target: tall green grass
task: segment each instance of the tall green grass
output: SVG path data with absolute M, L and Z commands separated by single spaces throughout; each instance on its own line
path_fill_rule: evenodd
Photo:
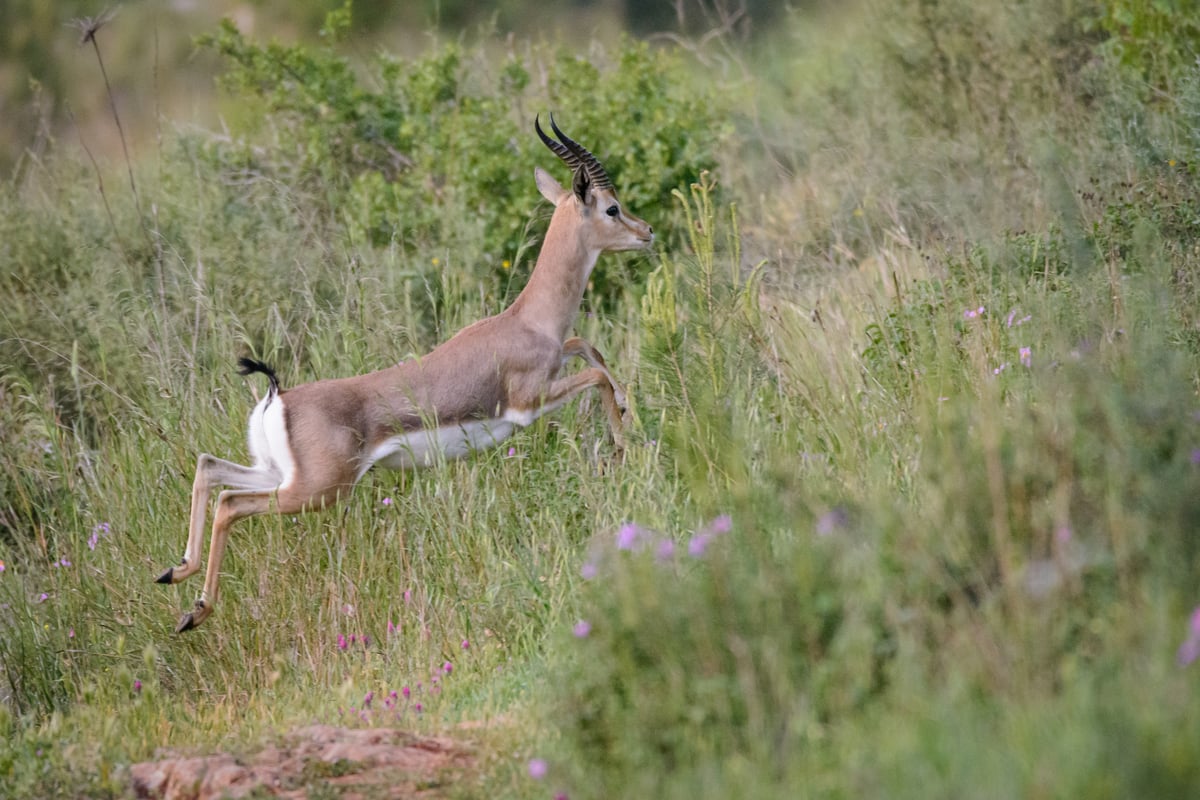
M 411 65 L 410 84 L 363 88 L 333 51 L 271 50 L 220 32 L 242 76 L 292 60 L 363 93 L 323 117 L 319 95 L 285 109 L 274 85 L 230 138 L 174 135 L 160 164 L 134 166 L 149 220 L 110 187 L 111 223 L 87 162 L 53 152 L 0 198 L 0 350 L 0 795 L 117 797 L 126 791 L 120 766 L 169 749 L 245 748 L 308 720 L 446 731 L 467 720 L 483 757 L 457 791 L 477 796 L 666 797 L 926 796 L 1185 797 L 1200 780 L 1195 666 L 1178 663 L 1197 595 L 1200 447 L 1196 253 L 1199 71 L 1180 64 L 1157 102 L 1098 43 L 1085 8 L 1057 2 L 1026 18 L 996 6 L 948 1 L 888 6 L 885 27 L 855 15 L 799 17 L 755 48 L 653 54 L 633 44 L 588 66 L 532 49 L 504 63 L 574 69 L 562 85 L 521 87 L 523 103 L 562 102 L 602 130 L 631 210 L 672 231 L 658 253 L 615 264 L 577 324 L 630 386 L 632 429 L 624 458 L 613 456 L 595 402 L 563 410 L 494 451 L 413 474 L 371 473 L 342 506 L 316 515 L 248 519 L 233 531 L 215 617 L 186 637 L 170 631 L 200 586 L 151 583 L 181 553 L 196 454 L 244 457 L 244 421 L 261 387 L 236 377 L 231 364 L 248 351 L 275 363 L 286 383 L 367 371 L 420 352 L 515 295 L 535 216 L 530 166 L 552 164 L 531 139 L 486 150 L 488 169 L 384 175 L 362 155 L 380 145 L 356 126 L 381 109 L 417 122 L 490 120 L 524 138 L 529 121 L 487 78 L 455 72 L 491 57 L 457 45 Z M 442 231 L 399 199 L 446 185 L 444 212 L 487 201 L 489 180 L 512 175 L 498 230 Z M 637 153 L 677 172 L 669 186 L 623 162 L 619 127 L 637 123 Z M 420 113 L 405 106 L 431 74 L 453 93 Z M 740 134 L 725 138 L 697 108 L 717 96 Z M 631 99 L 621 110 L 587 104 L 592 79 Z M 567 127 L 591 146 L 592 130 Z

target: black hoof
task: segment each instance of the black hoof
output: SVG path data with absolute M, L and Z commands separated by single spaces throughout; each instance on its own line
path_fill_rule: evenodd
M 210 613 L 203 600 L 198 600 L 195 605 L 195 611 L 186 613 L 182 616 L 176 628 L 176 634 L 195 629 Z
M 173 577 L 174 567 L 168 568 L 155 580 L 158 584 L 171 584 L 173 581 Z

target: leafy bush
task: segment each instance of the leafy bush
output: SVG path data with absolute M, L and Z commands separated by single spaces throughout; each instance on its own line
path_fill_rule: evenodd
M 487 67 L 484 54 L 455 43 L 436 45 L 427 56 L 409 61 L 381 54 L 366 64 L 364 77 L 332 45 L 349 24 L 348 7 L 330 15 L 324 32 L 328 42 L 324 47 L 261 45 L 250 42 L 228 21 L 200 42 L 230 59 L 223 83 L 236 94 L 260 99 L 264 118 L 278 138 L 267 153 L 250 156 L 244 148 L 218 148 L 213 154 L 218 168 L 231 169 L 244 159 L 288 182 L 308 186 L 324 213 L 345 222 L 352 237 L 441 251 L 473 250 L 478 274 L 504 277 L 511 264 L 539 246 L 527 223 L 538 197 L 531 176 L 535 163 L 562 172 L 533 133 L 533 116 L 554 111 L 566 130 L 596 153 L 612 176 L 624 202 L 636 213 L 670 232 L 663 220 L 671 206 L 670 192 L 716 166 L 717 151 L 727 131 L 725 106 L 717 94 L 692 82 L 679 55 L 626 39 L 609 65 L 603 52 L 587 58 L 568 50 L 510 52 L 499 70 Z M 624 275 L 608 276 L 602 263 L 594 282 L 601 299 L 620 293 Z
M 1099 26 L 1110 36 L 1103 46 L 1122 63 L 1155 88 L 1170 90 L 1182 68 L 1192 64 L 1200 53 L 1200 8 L 1194 0 L 1104 0 L 1098 18 Z

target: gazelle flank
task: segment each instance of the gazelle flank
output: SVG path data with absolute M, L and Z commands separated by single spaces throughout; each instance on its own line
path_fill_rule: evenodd
M 246 358 L 239 361 L 241 374 L 264 373 L 270 381 L 267 393 L 250 414 L 248 439 L 254 465 L 247 467 L 206 454 L 199 455 L 194 481 L 187 544 L 180 566 L 166 569 L 157 582 L 178 583 L 199 571 L 201 548 L 211 490 L 225 485 L 216 500 L 204 587 L 192 610 L 182 615 L 176 631 L 191 630 L 210 616 L 219 597 L 219 568 L 232 524 L 243 518 L 264 513 L 293 514 L 334 505 L 375 465 L 396 469 L 416 468 L 497 445 L 513 433 L 593 387 L 599 391 L 615 444 L 620 449 L 625 394 L 594 346 L 579 337 L 568 337 L 591 273 L 601 253 L 646 248 L 654 241 L 650 225 L 623 210 L 609 177 L 594 155 L 560 131 L 551 117 L 552 139 L 534 122 L 539 138 L 573 170 L 572 187 L 564 188 L 540 167 L 533 173 L 539 191 L 555 208 L 542 248 L 526 287 L 507 310 L 468 326 L 423 357 L 365 375 L 318 381 L 283 390 L 270 366 Z M 588 364 L 580 373 L 563 374 L 564 364 L 576 356 Z

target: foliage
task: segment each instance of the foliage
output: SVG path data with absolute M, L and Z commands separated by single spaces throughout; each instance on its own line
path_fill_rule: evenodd
M 1175 77 L 1200 55 L 1200 6 L 1193 0 L 1105 0 L 1098 16 L 1099 25 L 1110 36 L 1104 46 L 1122 62 L 1156 88 L 1170 90 Z
M 409 61 L 383 54 L 371 60 L 363 77 L 331 45 L 350 23 L 348 8 L 330 15 L 324 32 L 329 44 L 319 47 L 253 44 L 226 20 L 218 33 L 200 40 L 230 60 L 223 85 L 239 95 L 261 99 L 279 138 L 274 149 L 253 166 L 294 184 L 310 186 L 326 213 L 345 219 L 352 234 L 382 246 L 392 242 L 458 251 L 464 243 L 482 238 L 485 256 L 475 269 L 498 278 L 536 242 L 529 232 L 528 216 L 538 201 L 528 165 L 539 163 L 562 175 L 532 131 L 532 116 L 554 110 L 566 130 L 594 150 L 611 173 L 624 202 L 657 224 L 670 206 L 670 192 L 715 166 L 716 152 L 726 132 L 719 97 L 688 80 L 682 60 L 671 52 L 626 39 L 611 61 L 568 51 L 511 50 L 498 70 L 480 64 L 483 55 L 453 43 L 435 45 L 427 56 Z M 630 275 L 610 275 L 601 266 L 594 286 L 601 299 L 617 296 Z M 218 169 L 236 162 L 245 154 L 238 150 L 214 152 Z M 532 79 L 539 74 L 548 76 L 544 83 Z
M 241 748 L 306 723 L 402 727 L 472 738 L 481 756 L 455 790 L 460 796 L 849 797 L 1008 797 L 1187 797 L 1200 779 L 1198 539 L 1200 336 L 1194 242 L 1200 69 L 1180 66 L 1168 101 L 1144 104 L 1141 84 L 1057 3 L 1036 11 L 946 2 L 896 6 L 892 26 L 867 17 L 814 33 L 803 14 L 779 35 L 795 56 L 722 45 L 720 56 L 627 44 L 589 58 L 535 47 L 436 45 L 425 58 L 351 64 L 330 47 L 257 45 L 224 27 L 210 41 L 232 61 L 234 137 L 168 131 L 155 164 L 134 164 L 144 216 L 117 177 L 55 149 L 0 196 L 0 492 L 0 796 L 113 796 L 128 791 L 120 767 L 169 749 Z M 217 614 L 193 635 L 171 629 L 199 586 L 151 583 L 181 552 L 197 453 L 244 458 L 243 423 L 259 387 L 233 374 L 235 356 L 249 352 L 275 363 L 285 383 L 364 372 L 426 350 L 458 327 L 500 309 L 528 266 L 533 164 L 552 165 L 527 123 L 543 105 L 608 163 L 626 203 L 665 234 L 637 286 L 596 285 L 611 301 L 576 321 L 629 389 L 631 428 L 622 458 L 608 448 L 596 402 L 570 405 L 515 436 L 508 447 L 413 474 L 372 473 L 337 510 L 243 521 L 230 539 Z M 896 83 L 936 62 L 930 34 L 951 54 L 942 110 L 937 76 L 898 97 Z M 1053 77 L 1060 54 L 1099 53 L 1080 80 Z M 413 201 L 495 224 L 450 229 Z M 422 706 L 380 703 L 406 687 Z

